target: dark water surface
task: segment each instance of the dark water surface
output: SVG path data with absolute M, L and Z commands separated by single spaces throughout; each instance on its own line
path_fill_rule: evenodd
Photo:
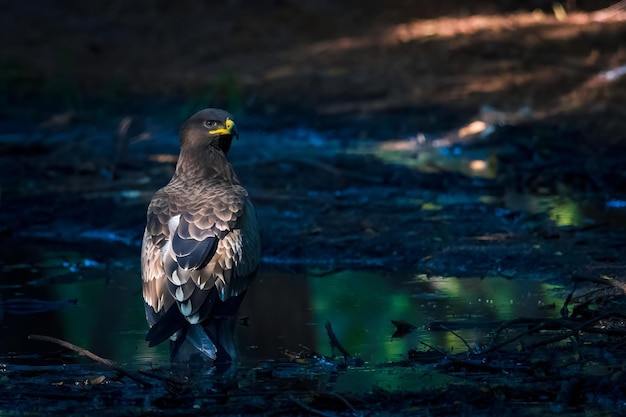
M 329 320 L 339 340 L 349 352 L 365 361 L 364 367 L 341 376 L 336 383 L 341 389 L 352 390 L 368 389 L 375 385 L 387 388 L 402 388 L 443 383 L 450 377 L 394 368 L 383 372 L 374 366 L 405 359 L 409 349 L 425 349 L 420 341 L 444 351 L 461 352 L 467 349 L 460 336 L 474 348 L 486 343 L 494 321 L 523 317 L 552 317 L 558 315 L 563 292 L 560 288 L 530 280 L 509 280 L 497 277 L 478 278 L 430 277 L 397 274 L 389 275 L 355 271 L 344 271 L 323 274 L 316 270 L 294 271 L 278 270 L 265 266 L 251 288 L 241 310 L 241 316 L 248 316 L 248 326 L 239 326 L 237 334 L 242 368 L 253 368 L 267 360 L 285 360 L 284 350 L 299 352 L 306 348 L 323 355 L 341 355 L 331 349 L 325 323 Z M 137 257 L 115 257 L 115 262 L 104 263 L 87 254 L 102 253 L 102 245 L 54 248 L 43 242 L 19 245 L 20 251 L 31 250 L 35 264 L 21 264 L 13 257 L 4 259 L 0 289 L 1 320 L 0 337 L 0 360 L 7 363 L 54 364 L 77 361 L 74 355 L 60 357 L 61 349 L 55 345 L 28 340 L 29 333 L 52 336 L 68 341 L 102 356 L 133 367 L 162 366 L 168 363 L 168 344 L 150 349 L 144 340 L 146 329 L 142 303 Z M 395 328 L 390 320 L 403 320 L 416 326 L 416 330 L 401 338 L 392 338 Z M 429 324 L 444 320 L 454 332 L 429 330 Z M 135 254 L 129 247 L 126 254 Z

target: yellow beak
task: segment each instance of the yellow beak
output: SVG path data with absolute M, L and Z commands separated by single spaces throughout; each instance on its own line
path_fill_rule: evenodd
M 238 130 L 235 124 L 232 120 L 228 119 L 227 118 L 224 128 L 221 128 L 209 131 L 210 134 L 217 135 L 228 135 L 236 137 L 238 139 L 239 133 L 238 135 Z

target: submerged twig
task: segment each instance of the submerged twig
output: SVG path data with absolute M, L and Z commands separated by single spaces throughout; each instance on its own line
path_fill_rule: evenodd
M 465 344 L 468 349 L 468 353 L 472 353 L 472 349 L 468 342 L 461 336 L 455 332 L 451 329 L 445 326 L 442 326 L 443 329 L 451 333 L 458 338 Z
M 351 356 L 349 352 L 342 346 L 332 328 L 330 321 L 327 321 L 325 325 L 326 330 L 330 340 L 331 346 L 332 348 L 336 348 L 344 355 L 344 359 L 348 360 Z
M 447 353 L 427 343 L 420 340 L 419 343 L 440 354 L 445 357 L 445 356 L 449 355 Z

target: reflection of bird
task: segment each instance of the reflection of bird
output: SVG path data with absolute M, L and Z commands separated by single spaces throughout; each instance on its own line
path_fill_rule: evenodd
M 216 361 L 216 365 L 234 363 L 236 356 L 233 334 L 238 308 L 251 280 L 255 274 L 260 260 L 260 246 L 255 211 L 226 156 L 233 138 L 239 135 L 230 113 L 216 109 L 206 109 L 197 113 L 184 123 L 180 132 L 180 154 L 174 175 L 168 184 L 155 194 L 148 208 L 147 221 L 142 247 L 143 294 L 147 320 L 150 326 L 146 339 L 153 346 L 169 338 L 171 342 L 171 357 L 173 361 L 186 361 L 205 356 Z

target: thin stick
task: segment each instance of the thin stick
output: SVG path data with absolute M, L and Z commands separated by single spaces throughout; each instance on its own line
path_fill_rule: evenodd
M 544 319 L 520 318 L 517 319 L 514 319 L 503 323 L 496 329 L 488 345 L 488 349 L 492 349 L 490 348 L 493 347 L 499 336 L 504 330 L 515 325 L 541 323 Z
M 584 329 L 602 320 L 612 317 L 626 318 L 626 314 L 615 311 L 611 311 L 574 326 L 571 326 L 572 322 L 565 319 L 556 319 L 543 321 L 534 327 L 522 333 L 495 346 L 492 345 L 481 353 L 488 353 L 499 350 L 503 347 L 512 343 L 524 337 L 534 333 L 557 325 L 561 328 L 564 327 L 568 327 L 569 331 L 553 337 L 545 341 L 530 345 L 529 348 L 534 348 L 536 344 L 537 346 L 554 343 L 574 335 L 578 332 L 587 330 Z
M 574 336 L 582 331 L 598 333 L 602 334 L 606 334 L 606 331 L 602 332 L 597 332 L 592 328 L 587 329 L 587 327 L 593 326 L 598 322 L 605 319 L 615 316 L 624 318 L 623 314 L 616 312 L 609 312 L 596 317 L 582 323 L 574 327 L 572 327 L 567 331 L 563 332 L 562 334 L 556 335 L 546 340 L 542 341 L 529 345 L 530 349 L 558 342 L 567 338 Z
M 495 346 L 491 346 L 482 352 L 483 354 L 488 353 L 499 350 L 505 346 L 510 344 L 524 337 L 532 334 L 536 332 L 545 328 L 546 326 L 546 322 L 542 322 L 532 328 L 505 341 Z
M 110 367 L 115 366 L 114 362 L 110 360 L 101 357 L 87 350 L 68 342 L 54 337 L 41 335 L 29 335 L 28 338 L 30 340 L 36 340 L 53 343 L 64 347 L 73 351 L 77 353 L 81 356 L 86 356 L 95 361 L 101 363 Z
M 444 330 L 448 331 L 461 340 L 466 346 L 468 350 L 468 353 L 472 353 L 472 349 L 466 340 L 458 334 L 451 329 L 445 326 L 441 326 Z
M 592 276 L 585 275 L 577 273 L 572 275 L 572 279 L 575 283 L 580 282 L 589 282 L 601 285 L 607 286 L 611 286 L 619 289 L 626 294 L 626 283 L 620 281 L 614 278 L 600 278 Z
M 344 355 L 344 359 L 347 359 L 351 357 L 350 353 L 342 346 L 332 328 L 330 321 L 327 321 L 325 325 L 331 344 L 331 347 L 335 348 L 335 347 Z
M 41 335 L 29 335 L 28 340 L 35 340 L 53 343 L 71 350 L 77 353 L 81 356 L 85 356 L 96 362 L 103 364 L 107 366 L 147 388 L 152 387 L 150 383 L 122 368 L 114 362 L 108 359 L 103 358 L 89 351 L 71 343 L 54 337 Z

